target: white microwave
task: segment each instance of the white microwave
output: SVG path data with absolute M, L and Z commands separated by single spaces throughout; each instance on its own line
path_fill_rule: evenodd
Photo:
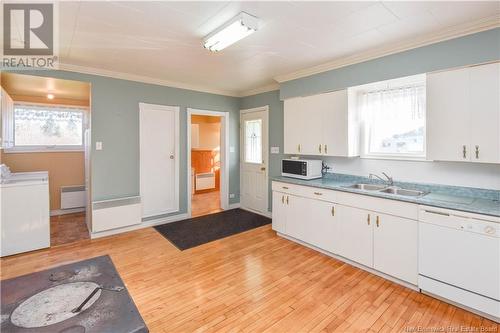
M 322 177 L 322 160 L 292 159 L 282 159 L 282 176 L 295 178 L 308 180 Z

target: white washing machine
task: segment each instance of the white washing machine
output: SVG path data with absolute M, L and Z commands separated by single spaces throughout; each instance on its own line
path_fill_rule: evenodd
M 6 256 L 15 254 L 50 247 L 50 241 L 49 180 L 48 177 L 48 172 L 28 172 L 26 173 L 13 173 L 9 176 L 1 179 L 0 186 L 0 227 L 1 233 L 0 256 Z

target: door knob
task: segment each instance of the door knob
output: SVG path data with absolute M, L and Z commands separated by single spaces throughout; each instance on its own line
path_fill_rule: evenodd
M 174 155 L 170 155 L 170 159 L 174 159 Z

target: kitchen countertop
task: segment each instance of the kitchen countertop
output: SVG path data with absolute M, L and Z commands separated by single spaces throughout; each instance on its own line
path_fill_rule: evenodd
M 327 174 L 323 178 L 311 180 L 304 180 L 287 177 L 273 177 L 272 180 L 282 182 L 299 185 L 328 189 L 365 195 L 382 198 L 407 202 L 436 207 L 492 216 L 496 217 L 500 217 L 500 191 L 484 189 L 443 185 L 435 184 L 427 184 L 403 182 L 394 182 L 394 186 L 409 189 L 425 191 L 430 193 L 426 195 L 418 197 L 413 197 L 384 193 L 377 191 L 370 191 L 345 187 L 358 183 L 365 183 L 384 184 L 379 181 L 374 181 L 366 177 L 341 174 Z

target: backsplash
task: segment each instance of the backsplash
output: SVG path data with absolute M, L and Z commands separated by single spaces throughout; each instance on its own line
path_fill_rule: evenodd
M 459 162 L 440 162 L 424 161 L 390 160 L 355 158 L 329 157 L 324 157 L 323 160 L 332 168 L 331 172 L 345 174 L 367 177 L 371 173 L 380 174 L 384 171 L 396 180 L 394 181 L 428 184 L 435 184 L 496 190 L 500 190 L 500 165 L 490 164 Z

